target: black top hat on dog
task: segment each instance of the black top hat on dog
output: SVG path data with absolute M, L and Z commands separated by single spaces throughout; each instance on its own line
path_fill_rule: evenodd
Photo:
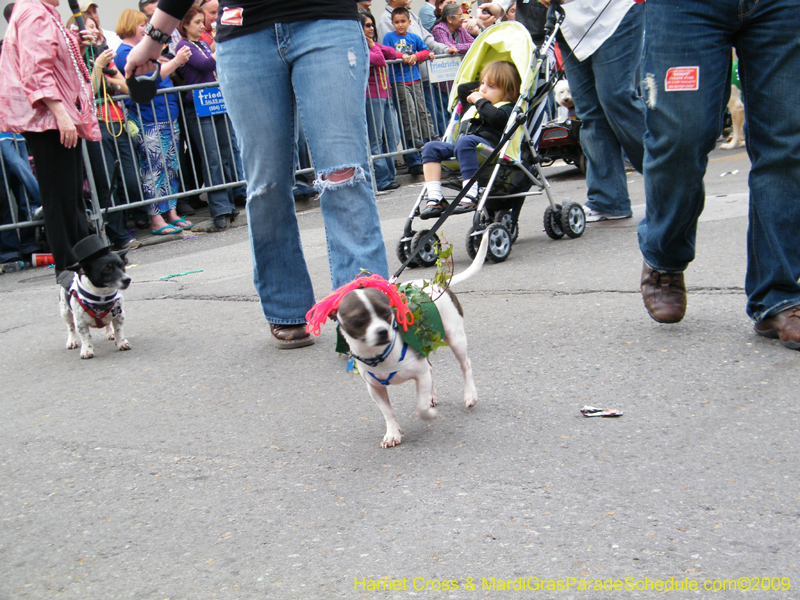
M 109 253 L 111 248 L 111 244 L 106 244 L 97 234 L 87 236 L 74 245 L 73 250 L 78 262 L 66 268 L 70 270 L 77 270 L 81 263 L 93 260 L 98 257 Z

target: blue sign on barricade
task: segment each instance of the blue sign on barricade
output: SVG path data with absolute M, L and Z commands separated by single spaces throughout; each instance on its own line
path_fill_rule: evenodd
M 220 88 L 206 88 L 193 90 L 194 103 L 197 116 L 201 117 L 210 116 L 218 114 L 223 114 L 227 112 L 225 102 Z

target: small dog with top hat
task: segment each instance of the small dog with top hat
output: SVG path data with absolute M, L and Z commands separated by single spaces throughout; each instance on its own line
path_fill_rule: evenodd
M 124 336 L 123 327 L 125 318 L 121 290 L 127 289 L 131 282 L 125 271 L 127 249 L 116 252 L 97 235 L 91 235 L 77 242 L 73 249 L 79 262 L 68 267 L 63 276 L 59 277 L 61 315 L 67 325 L 68 332 L 67 349 L 76 349 L 80 338 L 80 359 L 91 359 L 94 355 L 89 328 L 105 328 L 108 340 L 115 340 L 117 348 L 122 351 L 131 349 L 131 345 Z

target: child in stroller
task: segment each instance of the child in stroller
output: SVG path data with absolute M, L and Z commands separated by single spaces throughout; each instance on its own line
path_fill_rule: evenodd
M 457 90 L 463 107 L 471 105 L 461 118 L 461 133 L 454 144 L 441 141 L 432 141 L 425 144 L 422 154 L 423 170 L 427 195 L 427 204 L 420 216 L 424 219 L 438 217 L 448 205 L 441 192 L 441 162 L 455 155 L 461 169 L 464 186 L 480 168 L 476 150 L 478 145 L 495 146 L 500 140 L 520 92 L 521 78 L 516 66 L 508 61 L 496 60 L 487 64 L 481 72 L 480 82 L 461 84 Z M 454 210 L 454 215 L 474 211 L 478 201 L 478 184 L 476 181 Z

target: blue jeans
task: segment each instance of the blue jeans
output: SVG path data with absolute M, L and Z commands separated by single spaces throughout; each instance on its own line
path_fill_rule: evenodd
M 237 171 L 234 161 L 232 142 L 228 132 L 228 120 L 225 114 L 214 115 L 205 117 L 198 117 L 194 105 L 188 101 L 184 106 L 185 117 L 189 135 L 200 150 L 202 166 L 202 172 L 201 177 L 206 187 L 216 186 L 238 181 Z M 235 208 L 232 188 L 207 192 L 210 214 L 212 218 L 223 215 L 230 215 Z
M 367 116 L 370 151 L 373 156 L 389 152 L 395 152 L 397 143 L 394 137 L 394 132 L 390 101 L 385 98 L 367 98 Z M 394 181 L 396 171 L 393 157 L 372 160 L 376 187 L 380 191 Z
M 644 173 L 647 206 L 645 219 L 638 225 L 639 242 L 645 261 L 655 270 L 680 273 L 694 259 L 697 222 L 704 205 L 704 177 L 710 153 L 722 129 L 723 118 L 730 91 L 731 45 L 736 47 L 743 93 L 747 110 L 747 149 L 752 164 L 749 176 L 750 202 L 745 290 L 748 297 L 747 314 L 756 322 L 800 303 L 800 239 L 797 232 L 800 219 L 800 114 L 796 109 L 800 100 L 800 48 L 796 40 L 800 17 L 796 0 L 718 0 L 712 3 L 699 0 L 648 0 L 644 72 L 648 102 Z M 699 66 L 699 85 L 695 91 L 666 91 L 664 87 L 669 67 Z
M 425 144 L 422 154 L 422 164 L 433 162 L 440 163 L 454 156 L 459 164 L 463 181 L 468 182 L 480 167 L 477 155 L 477 145 L 482 144 L 492 147 L 491 143 L 482 137 L 475 135 L 464 135 L 457 138 L 455 145 L 439 141 L 432 141 Z
M 582 148 L 587 158 L 587 208 L 609 215 L 624 216 L 632 214 L 622 154 L 623 150 L 637 171 L 642 172 L 645 105 L 637 90 L 636 77 L 641 60 L 645 15 L 645 4 L 634 4 L 627 13 L 614 33 L 589 57 L 581 62 L 570 54 L 564 63 L 578 118 L 582 121 L 580 136 Z
M 7 172 L 13 176 L 20 185 L 14 191 L 20 205 L 25 203 L 25 193 L 31 206 L 31 214 L 41 205 L 39 186 L 32 172 L 28 158 L 28 151 L 25 141 L 21 137 L 15 140 L 8 138 L 0 140 L 0 149 Z
M 294 176 L 295 112 L 297 108 L 304 127 L 317 177 L 315 188 L 320 192 L 332 284 L 335 289 L 353 280 L 362 268 L 388 278 L 388 263 L 369 171 L 368 143 L 365 102 L 369 63 L 366 39 L 358 21 L 320 20 L 275 25 L 218 44 L 217 53 L 220 84 L 240 144 L 248 186 L 247 210 L 254 267 L 254 280 L 264 315 L 271 324 L 304 324 L 306 313 L 316 301 L 303 252 L 292 192 Z M 339 184 L 329 180 L 349 171 L 354 173 Z M 253 68 L 252 57 L 258 57 L 258 68 Z
M 23 139 L 16 142 L 19 153 L 17 151 L 14 140 L 8 139 L 1 142 L 3 159 L 0 163 L 0 224 L 7 225 L 14 222 L 11 203 L 16 199 L 16 223 L 33 220 L 33 213 L 39 206 L 39 193 L 38 184 L 32 174 L 27 158 L 27 148 Z M 25 255 L 42 250 L 36 241 L 33 227 L 22 227 L 17 231 L 13 229 L 0 231 L 0 263 L 21 260 Z M 25 195 L 27 186 L 32 183 L 35 188 L 35 197 L 32 190 L 27 199 Z M 25 173 L 29 174 L 32 181 L 26 179 Z M 7 195 L 7 188 L 12 192 L 13 196 Z M 25 158 L 23 163 L 20 154 L 24 154 Z M 21 174 L 22 180 L 18 179 Z

